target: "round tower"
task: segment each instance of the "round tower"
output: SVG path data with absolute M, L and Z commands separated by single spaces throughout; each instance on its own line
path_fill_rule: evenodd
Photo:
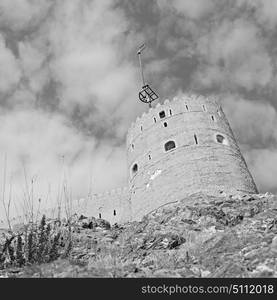
M 137 220 L 146 214 L 165 204 L 183 199 L 187 195 L 199 192 L 213 195 L 217 195 L 223 192 L 230 194 L 241 192 L 250 193 L 257 193 L 257 188 L 239 148 L 229 124 L 220 105 L 214 97 L 208 98 L 202 96 L 188 95 L 174 99 L 170 103 L 167 99 L 163 105 L 158 104 L 145 113 L 133 123 L 127 134 L 127 154 L 129 173 L 129 185 L 131 197 L 132 219 Z

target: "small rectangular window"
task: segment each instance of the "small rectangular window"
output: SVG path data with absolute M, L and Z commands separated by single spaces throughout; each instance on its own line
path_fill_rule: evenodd
M 101 213 L 99 213 L 99 219 L 101 219 Z
M 165 116 L 165 111 L 161 111 L 159 114 L 159 115 L 161 119 L 165 117 L 166 115 Z
M 165 151 L 168 151 L 175 148 L 176 146 L 175 142 L 173 141 L 169 141 L 164 145 Z
M 116 210 L 114 210 L 113 213 L 114 216 L 116 216 Z

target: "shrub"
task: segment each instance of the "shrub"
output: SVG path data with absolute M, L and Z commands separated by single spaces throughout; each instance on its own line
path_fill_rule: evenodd
M 23 254 L 23 246 L 22 239 L 21 235 L 18 235 L 17 239 L 16 252 L 16 262 L 19 267 L 22 267 L 20 266 L 24 265 L 25 261 Z
M 31 223 L 25 228 L 25 232 L 15 233 L 6 238 L 1 248 L 0 244 L 0 267 L 3 268 L 11 266 L 17 266 L 21 267 L 27 264 L 43 263 L 55 260 L 61 256 L 68 256 L 72 248 L 72 239 L 70 226 L 65 227 L 57 226 L 57 224 L 46 223 L 46 217 L 44 214 L 39 224 L 39 225 Z

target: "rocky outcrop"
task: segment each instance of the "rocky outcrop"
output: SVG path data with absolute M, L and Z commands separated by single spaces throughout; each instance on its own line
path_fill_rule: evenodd
M 142 221 L 126 223 L 122 225 L 115 224 L 112 228 L 105 220 L 83 217 L 76 221 L 73 236 L 73 248 L 69 259 L 61 259 L 51 263 L 37 266 L 32 273 L 28 267 L 19 271 L 15 277 L 37 276 L 48 277 L 277 277 L 277 196 L 267 194 L 259 195 L 230 196 L 214 197 L 201 194 L 195 194 L 179 202 L 164 206 L 144 217 Z

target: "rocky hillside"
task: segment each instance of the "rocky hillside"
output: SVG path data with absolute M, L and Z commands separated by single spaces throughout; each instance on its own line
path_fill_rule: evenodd
M 72 237 L 73 247 L 68 258 L 60 258 L 51 263 L 35 264 L 23 268 L 11 267 L 0 271 L 1 277 L 277 277 L 277 200 L 276 196 L 265 194 L 254 195 L 213 197 L 200 194 L 195 194 L 177 203 L 164 206 L 144 217 L 142 221 L 110 226 L 109 222 L 91 217 L 80 216 L 74 221 Z

